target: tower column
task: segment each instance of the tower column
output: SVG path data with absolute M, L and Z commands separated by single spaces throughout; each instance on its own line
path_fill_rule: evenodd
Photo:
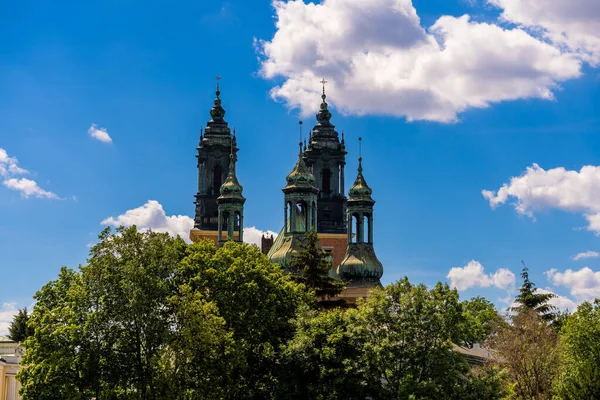
M 373 230 L 374 232 L 373 225 L 373 214 L 369 214 L 368 219 L 369 226 L 368 237 L 368 242 L 369 244 L 373 244 Z
M 243 243 L 243 214 L 240 214 L 239 235 L 239 242 L 242 243 Z
M 288 230 L 288 225 L 290 221 L 288 221 L 288 204 L 284 199 L 284 233 L 288 233 L 289 229 Z
M 222 236 L 223 218 L 222 211 L 219 207 L 218 212 L 218 242 L 216 243 L 220 243 L 222 240 Z
M 290 213 L 290 217 L 291 221 L 290 222 L 290 231 L 293 232 L 297 232 L 296 219 L 296 214 L 297 206 L 295 201 L 293 202 L 291 202 L 290 207 L 291 208 Z

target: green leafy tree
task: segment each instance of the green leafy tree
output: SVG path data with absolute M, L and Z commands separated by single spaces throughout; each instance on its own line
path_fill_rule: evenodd
M 563 364 L 561 374 L 556 386 L 559 400 L 600 399 L 600 300 L 596 300 L 593 304 L 589 302 L 585 302 L 580 305 L 575 313 L 568 318 L 561 332 L 561 340 L 563 355 Z
M 284 347 L 282 354 L 283 377 L 281 380 L 279 398 L 292 399 L 347 400 L 372 398 L 375 393 L 365 378 L 365 372 L 360 361 L 362 353 L 362 346 L 353 328 L 356 317 L 356 309 L 337 309 L 323 311 L 311 309 L 303 310 L 295 321 L 296 335 Z
M 147 400 L 168 398 L 161 386 L 164 382 L 161 367 L 172 336 L 171 315 L 168 311 L 168 299 L 174 292 L 173 278 L 187 246 L 181 239 L 153 232 L 142 233 L 132 228 L 118 228 L 114 234 L 109 228 L 100 233 L 100 242 L 91 249 L 88 265 L 80 267 L 80 272 L 63 269 L 57 281 L 51 282 L 35 295 L 37 302 L 32 313 L 30 324 L 34 329 L 34 335 L 25 341 L 26 353 L 20 377 L 23 387 L 23 399 L 57 399 L 118 398 Z
M 57 279 L 46 284 L 34 297 L 36 301 L 28 324 L 34 329 L 34 334 L 25 340 L 24 345 L 26 351 L 22 361 L 23 367 L 17 376 L 22 385 L 21 394 L 23 399 L 50 400 L 58 398 L 68 400 L 87 399 L 94 394 L 93 389 L 99 381 L 99 374 L 97 370 L 99 355 L 92 343 L 87 331 L 89 319 L 87 309 L 89 304 L 80 273 L 63 267 Z
M 545 322 L 551 322 L 556 318 L 556 314 L 553 312 L 556 308 L 548 302 L 557 296 L 552 293 L 542 293 L 537 290 L 534 283 L 529 278 L 528 268 L 524 265 L 521 275 L 523 282 L 515 301 L 518 305 L 509 309 L 512 311 L 518 313 L 527 310 L 535 310 Z
M 506 368 L 508 375 L 507 382 L 512 392 L 511 399 L 526 400 L 551 400 L 554 393 L 552 389 L 553 383 L 558 374 L 560 361 L 560 353 L 558 349 L 558 335 L 542 318 L 534 309 L 527 309 L 512 317 L 512 323 L 502 326 L 492 338 L 490 342 L 496 356 L 496 363 L 501 367 Z
M 271 263 L 266 255 L 262 254 L 256 246 L 228 242 L 218 249 L 210 242 L 205 241 L 188 247 L 188 255 L 181 263 L 176 279 L 187 286 L 194 296 L 201 295 L 203 299 L 214 304 L 225 329 L 230 335 L 223 343 L 227 346 L 219 350 L 223 356 L 217 367 L 222 370 L 224 388 L 220 389 L 224 399 L 243 399 L 272 398 L 276 390 L 280 373 L 279 354 L 281 346 L 293 337 L 294 329 L 292 321 L 300 307 L 311 301 L 303 285 L 297 283 L 277 265 Z M 192 383 L 203 379 L 205 372 L 193 365 L 188 365 L 189 378 Z M 200 354 L 202 349 L 189 340 L 188 352 Z M 198 389 L 194 398 L 204 398 Z
M 497 380 L 493 373 L 478 376 L 470 373 L 470 369 L 464 358 L 453 350 L 454 343 L 465 342 L 464 329 L 465 319 L 457 291 L 449 288 L 447 284 L 438 283 L 431 291 L 423 284 L 413 285 L 406 278 L 373 293 L 363 302 L 359 304 L 354 329 L 362 348 L 361 362 L 366 370 L 365 378 L 376 391 L 374 398 L 385 399 L 499 399 L 502 393 L 489 390 L 494 385 L 481 383 L 481 379 Z
M 332 298 L 339 294 L 344 289 L 344 284 L 338 279 L 332 275 L 332 262 L 329 255 L 321 249 L 318 237 L 313 229 L 305 235 L 305 240 L 301 251 L 293 257 L 290 263 L 289 268 L 296 280 L 302 283 L 308 288 L 313 290 L 318 298 Z
M 27 308 L 22 308 L 24 309 L 20 309 L 13 319 L 9 328 L 9 333 L 8 337 L 12 340 L 18 342 L 23 342 L 25 339 L 33 334 L 33 328 L 27 325 L 30 317 L 28 313 Z
M 465 344 L 470 347 L 475 343 L 484 343 L 495 330 L 501 325 L 505 323 L 493 304 L 488 300 L 482 297 L 476 297 L 461 302 L 464 320 L 463 340 L 461 344 Z

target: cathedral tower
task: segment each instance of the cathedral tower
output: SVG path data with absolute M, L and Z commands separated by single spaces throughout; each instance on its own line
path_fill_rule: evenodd
M 279 239 L 278 236 L 276 243 L 271 249 L 269 256 L 272 262 L 280 264 L 285 270 L 293 254 L 301 250 L 302 243 L 306 232 L 314 230 L 318 223 L 318 208 L 317 199 L 319 191 L 315 184 L 315 177 L 309 170 L 303 158 L 302 149 L 302 144 L 300 141 L 299 148 L 298 160 L 294 168 L 286 178 L 287 184 L 282 190 L 284 194 L 284 227 Z
M 383 274 L 383 266 L 376 256 L 373 246 L 373 211 L 375 202 L 372 198 L 372 190 L 367 184 L 362 172 L 362 157 L 359 156 L 358 174 L 354 184 L 349 191 L 349 199 L 347 204 L 348 222 L 348 243 L 345 257 L 337 269 L 338 274 L 348 285 L 342 297 L 365 297 L 372 288 L 381 286 L 380 279 Z M 359 143 L 363 139 L 359 138 Z
M 217 200 L 220 194 L 220 189 L 227 176 L 231 163 L 237 161 L 237 149 L 235 134 L 233 136 L 227 122 L 224 119 L 225 111 L 221 103 L 219 85 L 220 77 L 217 77 L 216 97 L 213 106 L 210 111 L 211 119 L 201 135 L 197 150 L 198 190 L 195 196 L 195 209 L 194 228 L 190 233 L 190 238 L 193 242 L 203 238 L 209 238 L 217 242 L 219 220 Z M 230 153 L 234 155 L 230 162 Z
M 243 243 L 243 207 L 246 200 L 242 194 L 243 188 L 237 179 L 235 169 L 235 161 L 232 148 L 229 164 L 229 172 L 226 180 L 220 188 L 220 195 L 217 199 L 218 209 L 218 230 L 219 246 L 227 240 L 233 240 L 239 243 Z M 223 238 L 223 230 L 226 230 L 226 238 Z M 237 233 L 237 238 L 234 234 Z
M 317 116 L 317 123 L 311 132 L 307 148 L 304 153 L 304 158 L 307 165 L 311 170 L 316 180 L 316 186 L 319 190 L 318 199 L 318 217 L 317 232 L 329 234 L 346 234 L 347 230 L 346 215 L 346 201 L 344 183 L 344 172 L 346 151 L 343 136 L 341 142 L 335 127 L 330 121 L 332 115 L 328 108 L 325 92 L 325 80 L 320 81 L 323 85 L 322 102 Z

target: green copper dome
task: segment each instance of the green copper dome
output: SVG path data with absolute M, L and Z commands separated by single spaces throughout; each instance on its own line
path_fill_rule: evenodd
M 300 143 L 300 151 L 298 156 L 298 160 L 293 170 L 288 174 L 286 178 L 287 184 L 284 189 L 296 188 L 314 188 L 315 178 L 306 165 L 303 158 L 302 153 L 302 143 Z
M 350 200 L 371 200 L 372 190 L 368 185 L 362 173 L 362 158 L 359 158 L 359 162 L 358 173 L 357 177 L 353 185 L 349 191 L 349 196 Z
M 243 187 L 237 179 L 235 172 L 235 162 L 233 154 L 230 154 L 229 172 L 227 178 L 220 188 L 220 195 L 219 199 L 235 199 L 246 200 L 242 195 Z

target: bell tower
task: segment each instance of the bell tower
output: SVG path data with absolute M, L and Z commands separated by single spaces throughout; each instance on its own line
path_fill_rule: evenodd
M 218 209 L 218 231 L 219 245 L 221 245 L 227 240 L 233 240 L 239 243 L 243 243 L 243 207 L 246 200 L 242 194 L 243 188 L 236 177 L 235 166 L 235 160 L 233 154 L 233 147 L 230 155 L 229 172 L 226 180 L 220 188 L 220 195 L 217 199 Z M 226 231 L 226 238 L 223 237 L 223 231 Z
M 331 116 L 326 99 L 325 86 L 327 82 L 324 78 L 321 82 L 323 86 L 322 99 L 319 112 L 316 116 L 317 124 L 313 127 L 306 150 L 304 152 L 304 158 L 307 165 L 315 177 L 315 185 L 319 189 L 318 200 L 318 214 L 317 233 L 328 234 L 346 234 L 347 230 L 346 215 L 346 202 L 344 180 L 345 157 L 347 153 L 345 147 L 343 135 L 341 142 L 334 125 L 330 122 Z
M 238 149 L 236 145 L 235 130 L 233 135 L 224 118 L 225 113 L 220 96 L 220 89 L 219 82 L 221 78 L 217 75 L 216 96 L 213 106 L 210 111 L 211 119 L 201 133 L 199 144 L 197 148 L 198 188 L 195 198 L 195 210 L 194 227 L 190 233 L 190 240 L 196 241 L 202 238 L 210 238 L 217 243 L 219 216 L 217 200 L 222 184 L 226 181 L 231 162 L 236 162 Z M 230 160 L 230 152 L 233 156 L 233 161 Z
M 316 228 L 318 221 L 318 207 L 317 198 L 319 190 L 314 184 L 316 179 L 307 167 L 303 158 L 302 149 L 302 142 L 299 142 L 299 148 L 298 160 L 294 168 L 286 177 L 287 184 L 282 190 L 284 194 L 284 227 L 280 235 L 282 239 L 278 238 L 277 246 L 271 248 L 269 255 L 271 261 L 280 265 L 286 269 L 292 256 L 301 250 L 305 234 L 310 231 Z
M 376 256 L 373 245 L 373 212 L 375 202 L 372 198 L 372 190 L 367 184 L 362 172 L 362 158 L 359 154 L 358 174 L 353 186 L 349 191 L 349 198 L 347 206 L 348 220 L 348 243 L 345 257 L 337 269 L 337 273 L 347 285 L 342 297 L 348 297 L 353 298 L 366 296 L 370 290 L 381 285 L 380 280 L 383 274 L 383 266 Z M 359 137 L 359 149 L 362 141 Z

